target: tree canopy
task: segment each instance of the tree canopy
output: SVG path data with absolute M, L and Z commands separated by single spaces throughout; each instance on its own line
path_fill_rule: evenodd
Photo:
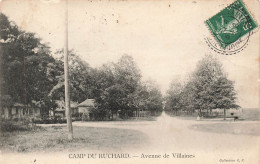
M 0 53 L 1 57 L 0 63 L 1 69 L 1 106 L 11 108 L 14 103 L 20 103 L 26 106 L 33 106 L 37 105 L 46 115 L 50 110 L 54 111 L 57 107 L 56 100 L 64 101 L 64 72 L 63 63 L 64 53 L 62 49 L 52 52 L 48 44 L 43 42 L 36 34 L 21 30 L 15 23 L 10 21 L 4 14 L 0 13 L 0 33 L 1 37 L 0 44 L 1 49 Z M 71 100 L 79 103 L 89 98 L 93 98 L 97 101 L 95 111 L 103 115 L 120 112 L 123 117 L 131 116 L 135 110 L 139 110 L 162 111 L 162 96 L 159 89 L 155 86 L 149 87 L 141 81 L 141 73 L 132 57 L 128 55 L 123 55 L 116 63 L 108 63 L 99 68 L 92 68 L 88 63 L 83 60 L 73 50 L 69 50 L 70 94 Z
M 166 104 L 167 110 L 178 111 L 190 111 L 194 112 L 195 109 L 198 109 L 200 113 L 203 109 L 211 112 L 214 109 L 225 109 L 236 108 L 240 107 L 236 103 L 236 96 L 237 94 L 234 88 L 234 82 L 229 80 L 223 70 L 221 63 L 215 58 L 207 54 L 204 58 L 199 61 L 195 70 L 190 77 L 189 80 L 184 83 L 173 81 L 171 85 L 169 90 L 168 90 L 166 98 L 167 102 Z

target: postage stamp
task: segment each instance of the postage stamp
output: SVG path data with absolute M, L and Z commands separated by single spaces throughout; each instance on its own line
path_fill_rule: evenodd
M 250 35 L 251 35 L 253 30 L 258 26 L 241 0 L 238 0 L 233 3 L 212 17 L 205 21 L 205 22 L 218 44 L 217 46 L 213 39 L 207 38 L 206 41 L 209 45 L 209 46 L 214 47 L 215 51 L 217 51 L 220 53 L 226 54 L 230 54 L 238 52 L 242 50 L 247 44 L 249 40 Z

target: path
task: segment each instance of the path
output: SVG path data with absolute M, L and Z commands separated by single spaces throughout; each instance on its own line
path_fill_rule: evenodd
M 189 152 L 199 151 L 204 152 L 210 152 L 217 151 L 222 152 L 224 151 L 229 152 L 238 151 L 242 152 L 250 150 L 257 149 L 256 143 L 259 143 L 259 137 L 253 136 L 240 135 L 226 134 L 210 133 L 193 130 L 189 128 L 191 125 L 198 124 L 210 124 L 211 122 L 200 121 L 192 120 L 184 120 L 171 117 L 167 115 L 163 112 L 161 116 L 155 121 L 122 121 L 100 122 L 81 122 L 73 123 L 74 127 L 75 126 L 102 127 L 132 129 L 140 131 L 144 133 L 148 136 L 150 140 L 150 144 L 143 148 L 146 150 L 153 151 L 170 151 L 175 150 Z M 252 152 L 257 152 L 256 150 Z

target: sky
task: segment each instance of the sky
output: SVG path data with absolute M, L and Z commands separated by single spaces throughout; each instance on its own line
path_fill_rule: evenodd
M 211 35 L 204 22 L 206 20 L 222 10 L 234 0 L 216 0 L 212 1 L 196 0 L 179 1 L 181 0 L 167 1 L 147 0 L 139 1 L 135 0 L 131 1 L 127 0 L 123 1 L 115 0 L 110 1 L 100 0 L 96 1 L 78 0 L 76 1 L 69 1 L 68 5 L 69 25 L 69 49 L 74 49 L 79 56 L 93 67 L 98 67 L 107 62 L 116 62 L 122 55 L 127 54 L 132 56 L 140 69 L 144 80 L 150 79 L 156 81 L 164 94 L 168 88 L 172 80 L 177 79 L 185 79 L 195 68 L 197 62 L 207 54 L 212 55 L 218 59 L 223 63 L 223 67 L 229 78 L 235 82 L 235 88 L 238 93 L 238 102 L 242 107 L 251 108 L 259 107 L 259 84 L 258 80 L 259 74 L 259 27 L 251 37 L 249 43 L 245 49 L 238 54 L 226 56 L 216 53 L 209 48 L 204 39 Z M 3 0 L 0 3 L 0 10 L 19 26 L 23 30 L 36 33 L 44 42 L 48 42 L 53 51 L 64 47 L 65 27 L 65 4 L 63 0 Z M 260 17 L 259 2 L 252 0 L 244 0 L 247 7 L 253 16 L 257 23 Z

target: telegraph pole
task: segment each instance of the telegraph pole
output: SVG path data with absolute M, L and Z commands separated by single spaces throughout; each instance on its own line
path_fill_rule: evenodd
M 71 140 L 73 139 L 73 134 L 72 121 L 71 117 L 70 100 L 69 82 L 69 77 L 68 60 L 68 0 L 66 0 L 65 3 L 66 3 L 65 12 L 65 36 L 64 53 L 64 66 L 65 90 L 65 101 L 66 117 L 67 121 L 68 135 L 68 139 Z

